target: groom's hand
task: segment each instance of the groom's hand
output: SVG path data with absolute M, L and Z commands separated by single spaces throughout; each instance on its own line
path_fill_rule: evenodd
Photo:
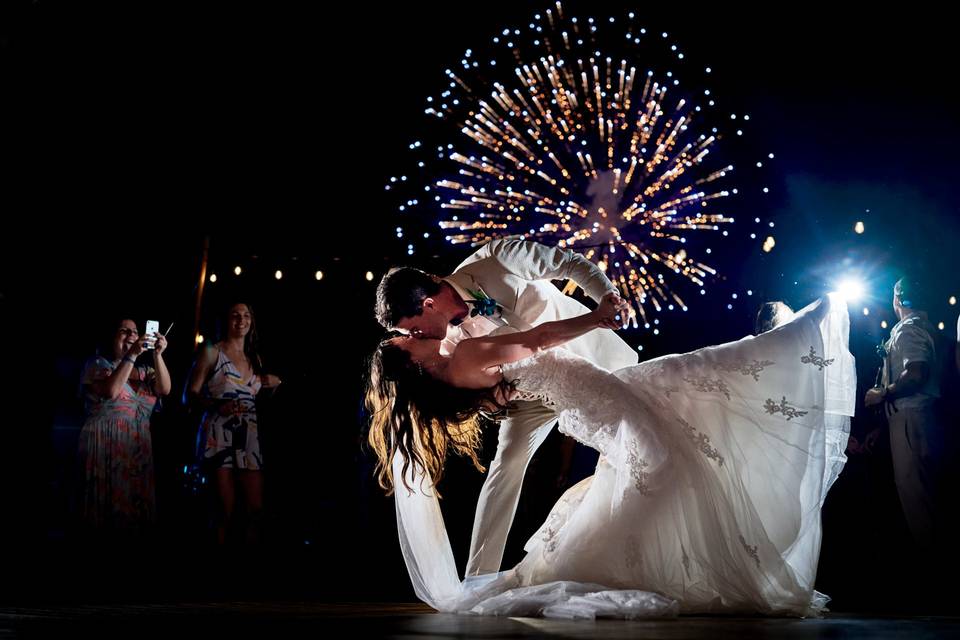
M 610 291 L 600 300 L 601 323 L 605 328 L 614 329 L 621 329 L 625 324 L 629 315 L 630 308 L 628 303 L 621 297 L 617 291 Z

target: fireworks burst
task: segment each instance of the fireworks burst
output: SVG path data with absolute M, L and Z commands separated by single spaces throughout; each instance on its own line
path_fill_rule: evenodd
M 671 68 L 684 66 L 684 54 L 662 33 L 648 33 L 635 14 L 601 20 L 568 17 L 559 2 L 522 29 L 505 29 L 493 39 L 493 56 L 481 62 L 472 50 L 466 50 L 458 70 L 447 69 L 448 86 L 440 95 L 427 97 L 426 111 L 449 142 L 434 146 L 415 141 L 409 149 L 424 156 L 418 164 L 422 174 L 435 177 L 399 208 L 402 216 L 421 214 L 437 221 L 446 242 L 478 245 L 497 237 L 518 236 L 579 251 L 597 264 L 631 301 L 634 311 L 632 325 L 650 327 L 651 318 L 663 310 L 688 309 L 683 294 L 694 289 L 702 292 L 718 271 L 703 258 L 708 238 L 729 236 L 725 228 L 736 222 L 728 202 L 739 193 L 731 183 L 734 165 L 721 160 L 724 137 L 743 135 L 742 124 L 750 116 L 720 115 L 708 88 L 691 94 Z M 408 186 L 404 175 L 387 184 L 388 191 Z M 729 131 L 705 123 L 722 119 Z M 569 282 L 564 291 L 572 293 L 576 286 Z

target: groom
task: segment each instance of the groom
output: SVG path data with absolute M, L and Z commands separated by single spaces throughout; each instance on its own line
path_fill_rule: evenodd
M 625 318 L 629 308 L 614 286 L 598 267 L 578 253 L 518 239 L 492 240 L 462 262 L 453 273 L 443 279 L 409 267 L 391 269 L 379 283 L 375 310 L 378 321 L 387 329 L 408 333 L 415 337 L 443 339 L 441 350 L 448 355 L 460 340 L 509 331 L 524 331 L 544 322 L 575 317 L 587 312 L 587 308 L 555 287 L 549 280 L 573 280 L 595 301 L 613 296 L 619 314 Z M 528 463 L 557 420 L 554 411 L 538 402 L 516 402 L 517 407 L 500 423 L 497 450 L 482 488 L 476 511 L 466 576 L 498 572 Z M 614 370 L 637 363 L 637 353 L 613 332 L 595 330 L 562 346 L 605 369 Z M 611 317 L 606 326 L 618 329 L 621 323 Z

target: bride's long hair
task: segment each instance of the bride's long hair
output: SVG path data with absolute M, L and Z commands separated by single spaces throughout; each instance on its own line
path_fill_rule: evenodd
M 390 495 L 396 486 L 392 462 L 398 451 L 403 459 L 403 484 L 408 490 L 412 490 L 407 481 L 410 465 L 428 475 L 435 487 L 439 484 L 448 451 L 468 457 L 478 471 L 486 471 L 478 457 L 482 443 L 482 424 L 492 414 L 504 409 L 514 385 L 504 381 L 486 389 L 466 389 L 453 387 L 433 378 L 414 363 L 407 352 L 386 339 L 380 343 L 371 358 L 365 403 L 371 417 L 368 442 L 378 458 L 375 472 L 380 486 Z

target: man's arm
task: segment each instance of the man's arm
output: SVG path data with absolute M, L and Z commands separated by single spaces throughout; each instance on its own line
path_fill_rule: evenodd
M 930 367 L 927 362 L 915 361 L 907 364 L 896 381 L 886 387 L 885 397 L 892 399 L 911 395 L 919 391 L 927 381 L 930 373 Z
M 916 326 L 904 326 L 899 336 L 895 338 L 896 342 L 895 349 L 903 356 L 903 370 L 898 377 L 884 388 L 868 390 L 865 400 L 866 407 L 877 404 L 884 400 L 893 400 L 915 394 L 923 388 L 931 374 L 931 368 L 936 362 L 936 356 L 932 337 L 928 335 L 926 331 Z
M 570 279 L 581 287 L 589 297 L 598 302 L 608 293 L 617 291 L 616 287 L 598 267 L 579 253 L 530 241 L 511 239 L 511 240 L 493 240 L 489 245 L 490 253 L 515 275 L 526 280 L 541 280 Z

